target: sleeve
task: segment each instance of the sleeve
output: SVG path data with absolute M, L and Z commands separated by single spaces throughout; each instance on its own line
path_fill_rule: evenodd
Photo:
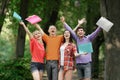
M 64 35 L 60 35 L 61 41 L 62 42 L 64 37 L 62 36 Z
M 76 45 L 75 44 L 71 44 L 73 45 L 73 52 L 74 54 L 77 50 Z
M 64 26 L 66 30 L 70 31 L 70 33 L 71 33 L 73 38 L 76 40 L 77 39 L 77 35 L 75 33 L 70 27 L 67 23 L 64 23 Z
M 93 41 L 101 30 L 101 28 L 99 26 L 94 32 L 87 36 L 88 37 L 90 41 Z
M 42 38 L 46 43 L 47 41 L 49 36 L 46 34 L 45 33 L 42 37 Z

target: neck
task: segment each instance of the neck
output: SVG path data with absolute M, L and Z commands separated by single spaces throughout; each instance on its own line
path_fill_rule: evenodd
M 67 39 L 66 38 L 65 43 L 69 43 L 69 39 Z
M 85 36 L 81 36 L 79 38 L 81 39 Z
M 55 36 L 57 35 L 55 34 L 50 34 L 50 36 L 54 37 Z

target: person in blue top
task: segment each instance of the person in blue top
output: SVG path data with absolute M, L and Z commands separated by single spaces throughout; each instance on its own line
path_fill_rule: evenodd
M 77 45 L 77 47 L 82 44 L 88 43 L 93 41 L 98 34 L 101 30 L 101 28 L 99 27 L 92 33 L 89 35 L 85 36 L 85 32 L 83 28 L 84 27 L 80 27 L 81 24 L 85 22 L 85 18 L 84 18 L 80 20 L 78 20 L 78 24 L 76 28 L 75 29 L 75 33 L 74 30 L 72 30 L 70 26 L 65 22 L 65 18 L 63 17 L 61 17 L 61 20 L 64 25 L 65 29 L 71 32 L 72 35 Z M 76 57 L 76 66 L 78 74 L 79 80 L 91 80 L 91 64 L 92 60 L 91 53 L 86 53 L 85 51 L 85 54 L 81 54 L 80 56 Z

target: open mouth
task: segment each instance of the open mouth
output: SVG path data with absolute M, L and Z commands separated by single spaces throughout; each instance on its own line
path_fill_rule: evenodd
M 52 31 L 50 32 L 54 32 L 56 31 Z
M 68 35 L 65 36 L 68 37 Z
M 70 36 L 66 35 L 65 35 L 66 38 Z

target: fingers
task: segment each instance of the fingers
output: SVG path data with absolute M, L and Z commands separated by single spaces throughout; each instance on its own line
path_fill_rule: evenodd
M 65 19 L 63 15 L 61 18 L 60 16 L 60 20 L 63 22 L 65 22 Z
M 84 18 L 83 17 L 80 21 L 78 18 L 78 24 L 82 24 L 86 22 L 86 19 Z
M 22 24 L 20 25 L 24 25 L 24 22 L 22 21 L 18 23 Z

